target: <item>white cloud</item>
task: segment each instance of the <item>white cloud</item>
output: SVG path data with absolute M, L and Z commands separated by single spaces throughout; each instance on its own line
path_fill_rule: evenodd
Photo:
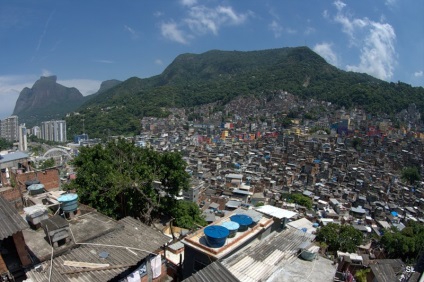
M 52 73 L 52 72 L 46 69 L 42 69 L 41 72 L 41 76 L 42 76 L 46 77 L 54 75 Z
M 160 11 L 157 11 L 152 14 L 156 17 L 160 17 L 164 15 L 164 13 Z
M 81 79 L 69 79 L 65 80 L 59 80 L 56 82 L 67 87 L 74 87 L 78 89 L 84 96 L 97 92 L 99 89 L 102 81 L 97 80 Z
M 275 20 L 273 20 L 269 25 L 269 29 L 274 33 L 274 37 L 277 38 L 279 38 L 282 34 L 284 30 L 282 26 Z
M 190 8 L 188 17 L 183 20 L 193 32 L 200 34 L 204 34 L 210 32 L 217 36 L 220 27 L 224 25 L 239 25 L 245 22 L 249 15 L 249 13 L 244 14 L 235 12 L 232 7 L 226 6 L 219 6 L 214 8 L 210 8 L 203 6 L 194 6 Z
M 316 44 L 313 48 L 313 50 L 324 58 L 329 63 L 335 66 L 338 66 L 338 57 L 336 53 L 332 50 L 332 43 L 323 42 L 323 43 Z
M 160 24 L 162 36 L 171 40 L 184 44 L 188 44 L 190 39 L 194 38 L 194 36 L 209 34 L 218 35 L 220 29 L 225 26 L 234 25 L 240 25 L 246 22 L 249 17 L 254 14 L 250 11 L 243 13 L 238 13 L 230 6 L 221 6 L 209 7 L 202 5 L 197 5 L 197 1 L 187 1 L 179 1 L 187 10 L 187 14 L 178 21 L 168 21 L 170 22 Z
M 307 27 L 304 32 L 305 35 L 308 35 L 315 32 L 315 28 L 311 27 Z
M 132 28 L 126 25 L 124 25 L 124 29 L 128 32 L 129 32 L 132 39 L 137 39 L 139 36 L 137 32 Z
M 393 7 L 397 4 L 397 0 L 386 0 L 385 3 L 386 6 Z
M 180 0 L 180 3 L 184 6 L 192 6 L 196 4 L 197 4 L 197 0 Z
M 268 26 L 270 30 L 274 33 L 274 37 L 277 38 L 281 37 L 281 36 L 283 33 L 294 34 L 298 31 L 295 30 L 290 28 L 284 28 L 277 20 L 273 20 Z
M 31 87 L 37 78 L 37 76 L 33 75 L 7 75 L 5 76 L 0 76 L 0 119 L 3 119 L 11 115 L 13 111 L 18 97 L 20 92 L 26 87 Z
M 358 65 L 347 65 L 346 69 L 351 71 L 364 72 L 384 80 L 389 80 L 393 76 L 394 68 L 397 62 L 397 55 L 395 49 L 396 34 L 392 26 L 387 23 L 378 22 L 365 18 L 354 18 L 342 12 L 346 4 L 338 0 L 334 4 L 338 10 L 337 14 L 334 18 L 335 22 L 342 24 L 342 31 L 347 34 L 350 41 L 350 45 L 360 49 L 360 61 Z
M 168 22 L 170 23 L 162 23 L 161 26 L 161 32 L 162 36 L 172 41 L 175 41 L 182 44 L 188 44 L 188 40 L 185 35 L 183 31 L 178 28 L 177 24 L 173 22 Z
M 155 62 L 156 65 L 163 65 L 163 61 L 159 59 L 156 59 Z
M 327 10 L 324 10 L 322 14 L 322 16 L 326 19 L 330 18 L 329 17 L 329 14 Z
M 414 74 L 415 77 L 423 77 L 424 75 L 424 73 L 421 69 L 420 71 L 416 71 Z
M 339 0 L 338 0 L 334 2 L 334 4 L 339 12 L 340 11 L 347 5 L 345 3 Z

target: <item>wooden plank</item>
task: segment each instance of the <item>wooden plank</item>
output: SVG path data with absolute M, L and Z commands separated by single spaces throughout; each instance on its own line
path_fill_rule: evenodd
M 91 263 L 86 262 L 72 261 L 64 261 L 64 265 L 67 266 L 77 267 L 94 268 L 107 267 L 111 265 L 107 264 Z
M 127 268 L 135 265 L 133 264 L 127 264 L 125 265 L 114 265 L 105 267 L 91 268 L 79 269 L 77 270 L 63 271 L 59 273 L 64 274 L 73 274 L 85 272 L 96 271 L 105 270 L 109 270 L 119 268 Z
M 0 255 L 0 274 L 7 273 L 8 271 L 8 269 L 2 257 L 1 252 Z

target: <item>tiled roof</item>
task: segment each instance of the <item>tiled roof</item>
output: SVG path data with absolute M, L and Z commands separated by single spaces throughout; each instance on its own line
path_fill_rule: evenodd
M 219 281 L 232 282 L 237 282 L 241 281 L 239 280 L 226 268 L 218 261 L 215 261 L 215 262 L 202 269 L 183 281 L 186 282 L 215 282 Z
M 6 200 L 0 195 L 0 240 L 2 240 L 10 236 L 11 236 L 17 232 L 22 230 L 28 228 L 28 225 L 24 219 L 20 216 L 15 208 Z
M 133 265 L 136 265 L 153 252 L 169 241 L 168 237 L 153 229 L 130 217 L 127 217 L 118 221 L 123 224 L 123 228 L 108 233 L 89 242 L 91 244 L 83 245 L 53 259 L 53 264 L 51 281 L 84 281 L 97 282 L 109 281 L 128 269 Z M 111 266 L 124 265 L 122 267 L 105 270 L 92 271 L 75 274 L 63 274 L 64 271 L 71 271 L 79 268 L 64 266 L 64 260 L 93 263 L 108 264 Z M 46 261 L 42 263 L 42 269 L 40 272 L 33 269 L 26 273 L 28 278 L 35 282 L 48 281 L 49 277 L 49 273 L 50 261 Z M 107 258 L 101 258 L 100 253 L 107 254 Z M 118 246 L 124 246 L 129 248 L 120 247 Z

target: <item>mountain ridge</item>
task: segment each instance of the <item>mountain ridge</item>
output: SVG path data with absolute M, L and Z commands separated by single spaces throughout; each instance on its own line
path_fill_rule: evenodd
M 310 98 L 327 101 L 346 108 L 361 107 L 372 113 L 381 113 L 394 114 L 415 102 L 419 111 L 424 112 L 424 88 L 411 86 L 401 82 L 396 83 L 383 81 L 367 74 L 341 70 L 329 64 L 320 56 L 307 47 L 302 46 L 250 51 L 231 51 L 211 50 L 200 54 L 186 53 L 179 55 L 165 69 L 161 74 L 146 78 L 131 77 L 124 81 L 113 81 L 110 88 L 100 88 L 97 93 L 84 97 L 82 103 L 68 112 L 77 111 L 84 117 L 86 129 L 91 129 L 94 138 L 103 135 L 106 129 L 112 134 L 120 134 L 137 133 L 140 128 L 140 119 L 145 116 L 163 117 L 169 114 L 169 108 L 180 107 L 191 107 L 211 103 L 226 104 L 236 97 L 253 95 L 264 97 L 278 90 L 283 90 L 305 99 Z M 81 132 L 79 116 L 67 118 L 70 136 Z
M 176 107 L 191 107 L 214 102 L 224 104 L 241 95 L 265 96 L 274 91 L 279 90 L 287 91 L 301 98 L 323 100 L 348 108 L 361 107 L 372 113 L 396 113 L 415 102 L 420 111 L 424 112 L 424 88 L 411 86 L 401 82 L 396 83 L 383 81 L 367 74 L 341 70 L 329 64 L 320 56 L 307 47 L 287 47 L 274 49 L 250 51 L 227 51 L 213 50 L 198 54 L 185 53 L 178 56 L 161 74 L 143 79 L 132 77 L 113 88 L 98 95 L 80 107 L 79 112 L 90 117 L 86 127 L 93 130 L 94 136 L 101 136 L 106 127 L 114 134 L 136 133 L 139 129 L 139 119 L 145 116 L 165 116 L 169 113 L 166 109 Z M 73 129 L 77 131 L 69 133 L 78 133 L 77 121 L 70 118 L 69 122 L 74 125 Z

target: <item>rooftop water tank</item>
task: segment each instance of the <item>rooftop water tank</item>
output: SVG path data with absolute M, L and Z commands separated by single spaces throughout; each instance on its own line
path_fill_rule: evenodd
M 222 226 L 216 225 L 210 225 L 212 226 L 207 226 L 204 230 L 205 238 L 208 245 L 213 248 L 217 248 L 221 247 L 225 244 L 226 240 L 229 235 L 230 231 L 226 228 Z
M 61 204 L 60 206 L 64 212 L 73 212 L 77 210 L 78 206 L 78 195 L 76 194 L 71 193 L 67 194 L 64 194 L 59 197 L 58 200 Z
M 237 214 L 230 217 L 232 222 L 233 221 L 239 224 L 240 226 L 238 230 L 240 232 L 246 231 L 248 228 L 253 222 L 252 218 L 249 216 L 242 214 Z
M 35 195 L 40 194 L 44 192 L 44 185 L 42 184 L 33 184 L 27 187 L 29 195 Z
M 37 179 L 33 179 L 35 180 L 29 180 L 25 181 L 26 188 L 27 188 L 32 185 L 35 184 L 40 184 L 40 181 Z
M 229 230 L 229 234 L 228 238 L 234 238 L 240 226 L 237 222 L 232 221 L 228 221 L 221 224 L 221 225 Z

